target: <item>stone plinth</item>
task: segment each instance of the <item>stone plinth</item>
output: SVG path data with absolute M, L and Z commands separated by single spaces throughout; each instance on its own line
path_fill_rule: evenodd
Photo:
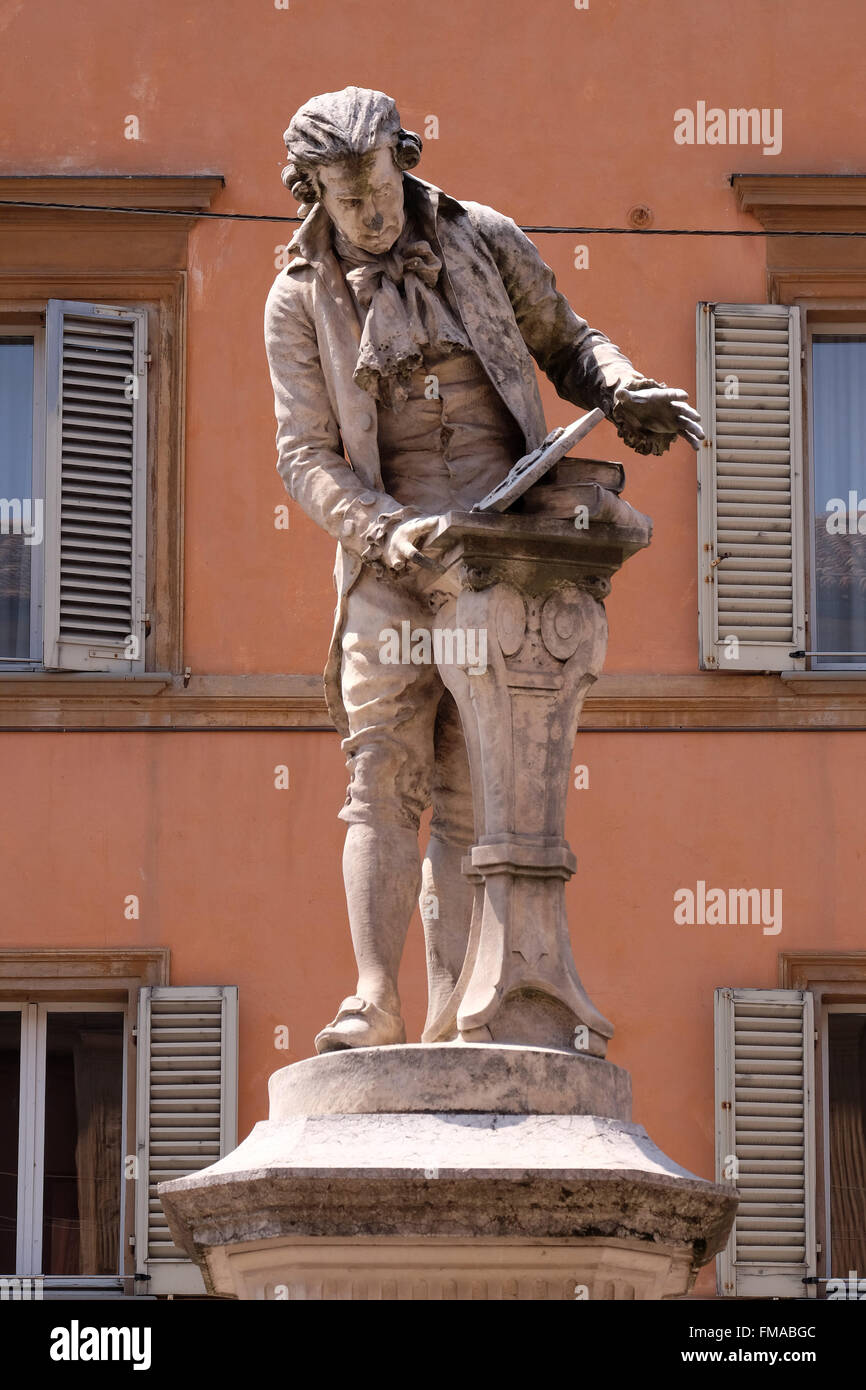
M 641 1127 L 632 1123 L 629 1074 L 599 1058 L 545 1049 L 459 1043 L 374 1048 L 334 1053 L 282 1069 L 270 1078 L 271 1113 L 233 1153 L 198 1174 L 161 1185 L 160 1193 L 175 1240 L 201 1263 L 209 1290 L 242 1298 L 342 1299 L 659 1299 L 686 1293 L 698 1268 L 723 1247 L 736 1207 L 736 1194 L 692 1175 L 661 1153 Z

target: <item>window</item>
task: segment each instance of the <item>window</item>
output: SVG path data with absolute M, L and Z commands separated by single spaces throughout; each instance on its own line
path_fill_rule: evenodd
M 723 1295 L 768 1297 L 857 1296 L 859 1281 L 866 1280 L 866 953 L 835 957 L 806 953 L 782 958 L 782 975 L 811 986 L 803 989 L 723 989 L 716 991 L 717 1181 L 734 1183 L 741 1202 L 727 1249 L 718 1258 L 718 1290 Z
M 156 1187 L 165 1180 L 208 1166 L 237 1145 L 237 990 L 235 987 L 139 985 L 131 972 L 139 972 L 139 979 L 163 972 L 161 952 L 4 952 L 0 962 L 0 1290 L 19 1279 L 19 1288 L 34 1288 L 34 1279 L 56 1296 L 153 1296 L 205 1292 L 200 1269 L 173 1245 Z M 106 973 L 101 989 L 92 977 L 81 977 L 95 966 Z
M 42 402 L 44 442 L 34 441 L 34 465 L 45 462 L 49 477 L 32 482 L 33 493 L 44 500 L 45 541 L 30 547 L 31 613 L 43 626 L 41 641 L 34 631 L 26 658 L 8 658 L 8 633 L 0 635 L 0 700 L 7 727 L 25 724 L 146 726 L 156 716 L 148 697 L 166 691 L 183 672 L 186 307 L 191 233 L 225 183 L 219 174 L 57 175 L 0 175 L 0 337 L 34 336 L 35 424 Z M 119 593 L 121 561 L 96 523 L 89 546 L 72 545 L 88 557 L 67 555 L 66 575 L 61 566 L 63 533 L 75 510 L 100 514 L 104 529 L 119 529 L 129 517 L 109 478 L 122 479 L 128 457 L 93 437 L 90 455 L 65 449 L 58 420 L 62 380 L 60 351 L 64 314 L 68 309 L 71 331 L 104 329 L 119 338 L 133 330 L 137 385 L 103 370 L 89 374 L 94 397 L 82 392 L 74 404 L 95 406 L 84 422 L 97 432 L 132 441 L 134 486 L 132 491 L 134 594 Z M 0 499 L 19 500 L 19 475 L 27 444 L 15 442 L 16 476 L 11 475 L 10 440 L 2 413 L 9 397 L 0 381 Z M 0 584 L 7 610 L 23 605 L 20 576 L 10 592 L 3 571 L 15 561 L 12 527 L 0 518 Z M 65 493 L 57 473 L 67 453 L 70 471 L 91 476 L 68 478 L 65 519 L 57 514 Z M 121 609 L 133 604 L 131 624 L 120 631 Z M 137 660 L 134 642 L 121 645 L 117 637 L 144 637 Z M 169 212 L 168 216 L 138 216 L 140 209 Z M 128 422 L 131 404 L 135 423 L 132 433 L 119 427 Z M 45 603 L 36 589 L 45 570 Z M 129 353 L 128 341 L 116 344 L 121 353 Z M 118 505 L 81 506 L 88 501 Z
M 847 1280 L 850 1271 L 857 1271 L 860 1279 L 866 1279 L 866 1004 L 865 1000 L 859 1004 L 827 1004 L 822 1019 L 826 1071 L 824 1082 L 825 1112 L 825 1164 L 828 1177 L 826 1196 L 826 1226 L 828 1233 L 828 1276 Z
M 808 333 L 810 439 L 812 466 L 811 495 L 811 606 L 810 645 L 814 650 L 812 664 L 815 669 L 866 669 L 866 466 L 862 445 L 866 423 L 866 323 L 858 328 L 840 325 L 811 328 Z
M 38 617 L 41 609 L 40 597 L 34 586 L 34 571 L 41 578 L 41 567 L 33 566 L 33 546 L 41 543 L 41 508 L 35 508 L 31 499 L 43 496 L 44 484 L 34 465 L 36 461 L 35 443 L 40 439 L 40 423 L 35 411 L 40 397 L 35 385 L 41 368 L 42 330 L 37 341 L 35 331 L 0 334 L 0 529 L 0 663 L 30 662 L 39 648 L 40 636 Z
M 860 446 L 866 414 L 866 317 L 854 323 L 851 312 L 768 305 L 701 305 L 698 310 L 699 406 L 708 428 L 708 443 L 699 456 L 699 604 L 702 667 L 729 671 L 786 670 L 866 671 L 866 467 Z
M 120 1287 L 121 1268 L 125 1045 L 124 1012 L 111 1004 L 26 1003 L 20 1008 L 4 1005 L 0 1009 L 2 1049 L 3 1106 L 7 1123 L 2 1132 L 3 1203 L 0 1230 L 3 1270 L 19 1276 L 82 1280 Z
M 144 669 L 146 453 L 146 310 L 50 299 L 42 312 L 0 318 L 0 671 L 45 669 L 133 673 Z

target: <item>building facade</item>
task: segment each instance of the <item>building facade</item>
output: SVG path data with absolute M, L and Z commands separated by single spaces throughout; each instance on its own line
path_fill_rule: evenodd
M 504 0 L 440 12 L 407 0 L 399 23 L 383 1 L 177 7 L 160 0 L 145 15 L 93 0 L 84 15 L 19 8 L 4 22 L 6 137 L 0 165 L 0 855 L 1 1276 L 43 1280 L 46 1291 L 162 1296 L 200 1291 L 200 1274 L 172 1248 L 153 1186 L 213 1160 L 265 1114 L 269 1073 L 312 1052 L 312 1039 L 355 983 L 340 872 L 345 769 L 320 686 L 333 609 L 332 545 L 287 497 L 275 472 L 273 402 L 262 342 L 263 303 L 295 225 L 296 207 L 280 183 L 283 127 L 309 95 L 357 83 L 389 91 L 426 146 L 418 174 L 455 195 L 493 205 L 529 231 L 573 307 L 649 374 L 689 389 L 709 434 L 696 462 L 684 442 L 659 459 L 630 455 L 607 423 L 592 435 L 592 455 L 624 462 L 627 499 L 655 520 L 654 542 L 614 580 L 606 670 L 588 697 L 575 753 L 567 832 L 580 866 L 567 892 L 576 959 L 590 993 L 617 1030 L 608 1056 L 632 1072 L 636 1118 L 678 1163 L 737 1185 L 742 1199 L 733 1245 L 696 1286 L 703 1296 L 824 1296 L 833 1278 L 866 1277 L 866 951 L 862 785 L 866 743 L 866 474 L 861 442 L 866 382 L 866 188 L 859 50 L 866 23 L 852 0 L 846 26 L 829 27 L 806 1 L 734 0 L 722 11 L 669 0 L 663 15 L 632 0 Z M 425 997 L 424 942 L 415 919 L 401 979 L 409 1039 L 420 1037 Z M 549 425 L 569 423 L 575 412 L 540 381 Z

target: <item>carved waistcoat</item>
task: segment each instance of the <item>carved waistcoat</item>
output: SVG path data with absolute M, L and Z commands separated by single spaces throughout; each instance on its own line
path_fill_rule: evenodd
M 451 507 L 466 510 L 502 479 L 525 450 L 522 432 L 491 383 L 474 351 L 458 351 L 447 355 L 435 349 L 426 351 L 424 365 L 412 375 L 409 398 L 398 412 L 378 407 L 378 439 L 384 487 L 400 503 L 439 513 Z

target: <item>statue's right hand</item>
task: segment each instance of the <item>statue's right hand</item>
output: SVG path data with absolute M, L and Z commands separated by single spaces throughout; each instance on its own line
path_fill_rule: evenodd
M 435 564 L 433 560 L 420 552 L 424 542 L 436 528 L 440 520 L 437 515 L 411 518 L 399 524 L 390 535 L 383 548 L 382 559 L 389 568 L 396 573 L 401 573 L 411 564 L 429 567 Z

